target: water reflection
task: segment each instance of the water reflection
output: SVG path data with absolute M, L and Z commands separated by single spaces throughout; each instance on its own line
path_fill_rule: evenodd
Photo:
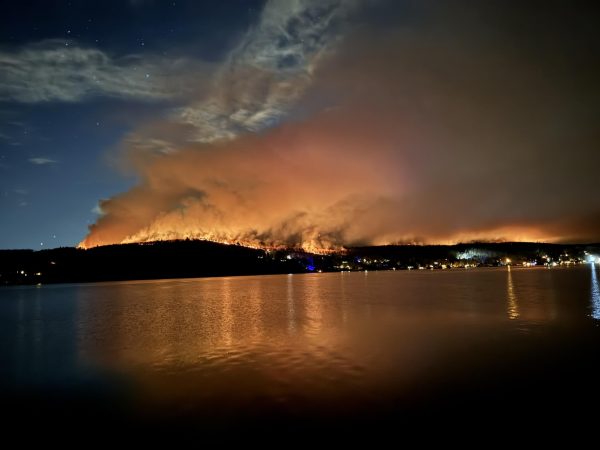
M 265 278 L 255 277 L 143 282 L 134 284 L 118 283 L 102 286 L 103 300 L 98 299 L 98 287 L 81 287 L 78 300 L 82 304 L 80 321 L 86 325 L 80 329 L 80 356 L 85 361 L 124 367 L 148 366 L 160 369 L 176 366 L 200 366 L 206 359 L 214 361 L 228 358 L 233 354 L 241 355 L 264 350 L 265 345 L 272 352 L 287 352 L 291 335 L 323 342 L 328 339 L 322 335 L 330 333 L 335 329 L 323 330 L 323 320 L 334 322 L 336 314 L 330 309 L 327 319 L 323 310 L 322 281 L 317 277 L 310 279 L 293 276 Z
M 295 302 L 294 298 L 293 275 L 289 274 L 287 278 L 287 287 L 288 323 L 288 329 L 290 334 L 294 334 L 296 331 L 296 321 Z
M 519 318 L 519 310 L 518 306 L 517 297 L 515 293 L 512 275 L 511 267 L 508 265 L 507 276 L 507 299 L 508 301 L 507 312 L 509 319 L 513 320 Z
M 249 303 L 249 309 L 247 318 L 251 325 L 251 333 L 247 334 L 246 339 L 252 341 L 256 341 L 260 339 L 265 331 L 265 327 L 263 325 L 263 310 L 262 312 L 263 302 L 262 283 L 260 279 L 255 279 L 248 285 L 247 296 L 248 294 L 247 300 Z
M 590 264 L 591 268 L 591 316 L 595 319 L 600 320 L 600 289 L 596 272 L 595 264 Z
M 221 405 L 225 398 L 236 405 L 260 397 L 284 403 L 300 396 L 327 399 L 337 396 L 355 397 L 355 393 L 385 390 L 385 386 L 411 386 L 444 361 L 458 367 L 457 360 L 473 357 L 472 346 L 541 327 L 553 320 L 590 321 L 590 277 L 588 266 L 566 270 L 508 269 L 483 269 L 476 271 L 434 271 L 343 273 L 106 283 L 0 291 L 0 378 L 15 373 L 20 380 L 26 372 L 39 374 L 38 379 L 46 381 L 54 368 L 69 368 L 75 373 L 115 374 L 140 390 L 142 399 L 165 399 L 183 405 L 195 398 L 196 404 Z M 591 316 L 600 320 L 600 296 L 596 269 L 592 269 Z M 516 326 L 505 318 L 519 319 Z
M 305 334 L 308 336 L 317 336 L 321 331 L 323 320 L 323 303 L 322 282 L 320 275 L 310 275 L 307 284 L 304 286 L 303 295 L 305 310 Z
M 452 327 L 458 322 L 472 327 L 499 326 L 502 316 L 521 320 L 525 328 L 531 323 L 548 322 L 554 297 L 540 287 L 548 283 L 547 272 L 509 270 L 507 274 L 500 270 L 476 274 L 459 272 L 445 274 L 429 273 L 365 273 L 289 275 L 264 277 L 220 278 L 197 280 L 173 280 L 82 286 L 77 288 L 79 356 L 85 363 L 124 369 L 180 370 L 183 366 L 197 370 L 205 365 L 226 365 L 233 360 L 237 363 L 255 362 L 264 359 L 266 365 L 288 364 L 291 360 L 305 368 L 314 363 L 314 358 L 331 358 L 344 352 L 359 365 L 374 356 L 368 347 L 382 332 L 397 335 L 405 347 L 413 345 L 415 355 L 424 335 L 436 336 L 436 327 Z M 593 313 L 600 315 L 600 306 Z
M 531 326 L 538 325 L 559 319 L 560 313 L 559 308 L 562 301 L 563 289 L 567 290 L 567 286 L 562 286 L 565 282 L 569 283 L 574 282 L 574 273 L 583 274 L 581 270 L 573 271 L 571 276 L 569 270 L 538 268 L 523 268 L 507 267 L 505 274 L 505 287 L 503 292 L 505 308 L 505 316 L 512 321 L 518 321 L 518 327 L 522 330 L 531 330 Z M 581 291 L 571 292 L 571 301 L 579 302 Z
M 232 307 L 233 295 L 230 278 L 224 278 L 222 288 L 223 292 L 222 313 L 221 318 L 222 328 L 221 332 L 223 337 L 222 340 L 224 346 L 229 347 L 233 344 L 233 334 L 234 320 Z

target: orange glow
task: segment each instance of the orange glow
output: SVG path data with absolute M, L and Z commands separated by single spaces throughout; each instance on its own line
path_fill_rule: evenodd
M 475 241 L 593 242 L 599 240 L 600 218 L 596 188 L 596 164 L 582 162 L 568 170 L 578 174 L 576 183 L 563 186 L 565 143 L 555 138 L 553 127 L 535 127 L 519 133 L 532 116 L 539 123 L 556 123 L 555 110 L 542 106 L 538 99 L 561 93 L 554 84 L 540 86 L 540 80 L 521 79 L 524 71 L 518 69 L 519 83 L 508 90 L 496 75 L 506 70 L 506 63 L 477 65 L 490 73 L 474 74 L 470 82 L 448 88 L 447 80 L 435 78 L 453 68 L 457 80 L 469 75 L 463 63 L 449 69 L 448 55 L 419 51 L 416 60 L 408 49 L 395 45 L 354 42 L 336 58 L 324 62 L 315 76 L 314 95 L 330 91 L 339 92 L 335 106 L 312 112 L 303 120 L 290 119 L 261 132 L 241 134 L 226 140 L 204 143 L 196 141 L 183 128 L 168 121 L 146 124 L 123 142 L 123 161 L 140 179 L 134 188 L 99 203 L 103 212 L 80 245 L 85 248 L 116 243 L 145 242 L 189 238 L 264 248 L 297 248 L 321 254 L 351 246 L 408 243 L 446 244 Z M 168 152 L 154 152 L 139 143 L 151 139 L 173 143 Z M 426 55 L 433 64 L 406 66 Z M 472 90 L 480 80 L 490 80 L 491 85 L 480 86 L 475 96 Z M 429 67 L 445 67 L 429 73 Z
M 321 241 L 318 237 L 310 238 L 299 243 L 273 242 L 266 242 L 255 239 L 249 239 L 221 232 L 179 231 L 170 229 L 163 231 L 158 230 L 151 232 L 147 230 L 128 237 L 117 243 L 121 244 L 138 243 L 147 243 L 174 240 L 202 240 L 229 245 L 239 245 L 251 248 L 267 250 L 276 250 L 295 249 L 315 254 L 328 254 L 345 252 L 346 248 L 340 243 Z M 466 242 L 556 242 L 561 238 L 539 232 L 533 229 L 527 230 L 520 228 L 504 228 L 487 231 L 475 231 L 471 233 L 463 232 L 448 238 L 432 239 L 425 241 L 418 241 L 405 236 L 401 236 L 387 240 L 378 240 L 370 244 L 377 245 L 412 244 L 451 245 Z M 105 244 L 90 245 L 86 239 L 78 247 L 85 249 Z

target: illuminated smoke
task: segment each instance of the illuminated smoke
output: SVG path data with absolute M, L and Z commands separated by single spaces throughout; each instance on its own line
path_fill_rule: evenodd
M 324 113 L 313 123 L 288 126 L 261 136 L 248 135 L 222 144 L 196 144 L 171 154 L 135 157 L 143 182 L 131 191 L 100 204 L 103 214 L 82 245 L 91 246 L 109 243 L 147 241 L 181 238 L 198 238 L 260 246 L 296 245 L 312 250 L 333 248 L 343 243 L 368 239 L 377 215 L 383 214 L 400 185 L 397 167 L 386 167 L 394 150 L 367 130 L 360 137 L 345 133 L 346 122 L 337 120 L 337 115 Z
M 595 105 L 600 104 L 600 93 L 589 71 L 574 68 L 590 68 L 584 52 L 569 52 L 578 43 L 557 37 L 541 43 L 529 34 L 527 19 L 517 46 L 513 38 L 514 30 L 503 22 L 501 11 L 480 11 L 487 20 L 484 25 L 459 8 L 449 12 L 423 8 L 419 24 L 406 23 L 400 31 L 357 27 L 334 50 L 319 56 L 319 65 L 311 59 L 310 84 L 303 76 L 300 91 L 294 90 L 295 106 L 288 105 L 287 123 L 267 130 L 248 127 L 236 133 L 217 132 L 228 139 L 197 139 L 206 126 L 187 120 L 149 124 L 126 139 L 126 160 L 140 176 L 140 183 L 130 191 L 101 202 L 103 213 L 81 245 L 86 247 L 113 243 L 195 238 L 257 246 L 294 246 L 323 251 L 344 245 L 483 240 L 520 240 L 569 241 L 600 240 L 600 201 L 596 170 L 600 166 Z M 279 73 L 273 71 L 258 84 L 247 83 L 246 99 L 252 99 L 252 117 L 262 117 L 256 89 L 281 88 Z M 540 27 L 552 25 L 555 15 L 532 15 Z M 272 95 L 263 98 L 269 118 L 273 112 Z M 209 128 L 215 130 L 214 115 L 210 115 Z M 206 110 L 193 119 L 202 121 Z

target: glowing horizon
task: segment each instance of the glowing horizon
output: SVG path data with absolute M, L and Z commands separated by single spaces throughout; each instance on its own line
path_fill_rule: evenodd
M 287 250 L 294 249 L 316 254 L 327 254 L 344 251 L 348 248 L 359 246 L 413 245 L 450 245 L 488 243 L 506 243 L 511 242 L 534 243 L 559 243 L 560 239 L 556 237 L 552 238 L 545 237 L 540 234 L 514 234 L 510 237 L 499 237 L 493 234 L 485 233 L 475 233 L 471 235 L 462 234 L 452 239 L 422 241 L 406 238 L 399 240 L 382 241 L 369 243 L 355 243 L 355 245 L 335 244 L 324 247 L 315 242 L 285 243 L 286 242 L 271 243 L 232 237 L 231 238 L 221 237 L 216 233 L 179 234 L 175 232 L 168 232 L 162 235 L 152 234 L 130 236 L 119 242 L 98 243 L 94 245 L 88 245 L 84 239 L 77 247 L 87 249 L 106 245 L 163 242 L 187 240 L 196 240 L 229 245 L 238 245 L 250 248 L 268 250 Z

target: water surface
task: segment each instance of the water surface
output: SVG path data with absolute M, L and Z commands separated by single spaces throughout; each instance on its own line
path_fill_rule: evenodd
M 595 383 L 599 339 L 600 299 L 598 266 L 588 265 L 566 269 L 485 269 L 469 270 L 369 272 L 166 280 L 0 288 L 0 393 L 6 402 L 26 415 L 41 414 L 51 417 L 115 419 L 127 423 L 190 424 L 214 429 L 242 423 L 254 428 L 275 422 L 282 426 L 396 422 L 399 417 L 406 420 L 464 417 L 475 418 L 509 409 L 516 415 L 561 413 L 578 402 L 598 399 Z

